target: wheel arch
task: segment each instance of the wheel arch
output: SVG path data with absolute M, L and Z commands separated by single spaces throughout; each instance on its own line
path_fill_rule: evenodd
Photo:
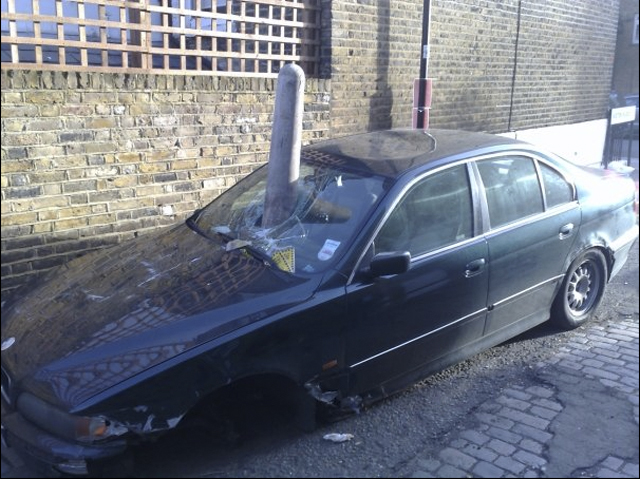
M 603 254 L 606 262 L 606 279 L 608 283 L 611 278 L 611 273 L 614 260 L 614 254 L 611 248 L 602 243 L 593 243 L 591 244 L 586 244 L 579 249 L 573 250 L 572 253 L 567 256 L 564 266 L 564 274 L 566 275 L 569 271 L 569 269 L 575 260 L 586 253 L 593 250 L 597 250 Z
M 275 408 L 283 407 L 291 414 L 291 418 L 300 430 L 309 431 L 315 429 L 316 400 L 290 375 L 280 371 L 263 371 L 242 376 L 200 398 L 191 410 L 189 414 L 197 414 L 204 410 L 213 411 L 216 415 L 221 410 L 229 408 L 239 411 L 246 407 L 250 407 L 257 401 L 261 401 L 265 405 Z

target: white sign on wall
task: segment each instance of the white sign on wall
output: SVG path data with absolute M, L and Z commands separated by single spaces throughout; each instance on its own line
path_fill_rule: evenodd
M 634 122 L 636 115 L 636 107 L 634 106 L 615 108 L 611 110 L 611 125 L 614 125 L 629 122 Z

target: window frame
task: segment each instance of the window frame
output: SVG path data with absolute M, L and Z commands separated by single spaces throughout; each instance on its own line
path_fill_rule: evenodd
M 362 269 L 365 262 L 371 259 L 374 240 L 391 214 L 410 189 L 418 182 L 424 179 L 428 176 L 451 167 L 463 164 L 466 165 L 467 174 L 471 191 L 472 207 L 472 222 L 473 236 L 470 238 L 439 249 L 434 250 L 425 254 L 411 257 L 411 264 L 420 261 L 425 258 L 476 240 L 483 233 L 481 209 L 482 202 L 481 197 L 481 191 L 478 186 L 472 167 L 473 158 L 465 158 L 439 167 L 419 172 L 407 183 L 401 186 L 399 191 L 395 198 L 390 204 L 385 206 L 387 210 L 374 229 L 365 243 L 347 281 L 347 285 L 351 284 L 359 271 Z M 389 193 L 389 195 L 395 195 L 395 187 Z
M 567 204 L 571 203 L 576 200 L 576 190 L 573 182 L 569 181 L 563 173 L 552 165 L 547 162 L 536 160 L 536 166 L 543 196 L 544 211 L 546 212 L 553 209 L 562 207 Z M 546 183 L 543 171 L 542 166 L 546 167 L 553 172 L 554 172 L 570 187 L 570 200 L 555 205 L 549 206 L 548 198 L 546 188 Z
M 551 159 L 534 152 L 527 150 L 516 149 L 477 155 L 465 158 L 425 171 L 420 171 L 407 183 L 399 187 L 401 189 L 390 204 L 385 206 L 387 210 L 370 235 L 364 245 L 347 281 L 347 285 L 351 285 L 358 273 L 372 257 L 372 248 L 374 240 L 391 214 L 409 191 L 415 184 L 429 176 L 446 169 L 462 164 L 466 165 L 471 193 L 472 205 L 473 237 L 418 256 L 411 256 L 411 264 L 445 251 L 463 246 L 489 234 L 493 234 L 497 231 L 511 229 L 526 221 L 536 220 L 547 215 L 553 215 L 577 206 L 577 189 L 574 182 L 570 180 L 568 172 Z M 572 202 L 550 208 L 544 203 L 544 211 L 538 215 L 531 216 L 515 222 L 496 228 L 490 228 L 488 209 L 484 185 L 477 167 L 477 162 L 489 158 L 511 155 L 525 156 L 534 160 L 537 174 L 539 179 L 538 163 L 543 163 L 559 173 L 571 187 L 572 193 Z M 395 186 L 388 194 L 393 195 L 396 190 Z M 544 191 L 541 190 L 544 202 L 545 198 Z M 540 189 L 543 186 L 539 181 Z
M 482 234 L 487 234 L 502 230 L 514 228 L 523 223 L 531 221 L 569 209 L 574 208 L 577 203 L 577 189 L 574 181 L 571 180 L 567 172 L 552 159 L 535 152 L 517 149 L 477 156 L 471 159 L 471 167 L 474 175 L 474 179 L 477 184 L 478 194 L 482 198 L 478 213 L 481 217 Z M 486 190 L 477 165 L 479 161 L 498 157 L 503 156 L 522 156 L 527 157 L 533 160 L 535 165 L 539 184 L 542 194 L 544 207 L 542 212 L 537 214 L 524 217 L 517 220 L 498 227 L 491 227 L 489 217 L 488 204 L 486 196 Z M 564 204 L 551 207 L 548 206 L 539 168 L 540 162 L 554 170 L 564 179 L 571 188 L 571 201 Z
M 545 212 L 544 194 L 540 177 L 540 172 L 534 159 L 530 155 L 516 154 L 497 155 L 475 161 L 482 182 L 489 218 L 490 229 L 494 230 Z M 517 162 L 527 166 L 527 176 L 522 178 L 530 177 L 532 173 L 535 178 L 535 184 L 529 185 L 533 187 L 537 186 L 537 191 L 533 190 L 528 192 L 522 186 L 517 184 L 521 181 L 521 177 L 512 178 L 513 172 L 522 171 L 522 166 L 514 166 Z M 502 170 L 506 168 L 506 172 L 499 172 L 501 182 L 494 184 L 487 184 L 488 177 L 483 176 L 480 165 L 490 163 L 493 170 Z M 530 194 L 525 198 L 516 198 L 518 192 L 528 193 L 537 193 L 536 205 L 532 205 L 533 197 L 529 198 Z M 498 200 L 494 205 L 488 193 L 497 188 Z M 511 162 L 502 169 L 498 163 L 502 160 Z M 538 211 L 527 212 L 526 208 L 532 206 L 538 207 Z M 510 191 L 510 197 L 506 197 Z
M 468 218 L 463 220 L 465 225 L 468 220 L 467 234 L 463 239 L 456 236 L 453 241 L 448 241 L 430 247 L 424 246 L 414 250 L 414 245 L 410 244 L 407 249 L 411 254 L 411 258 L 419 258 L 471 239 L 476 236 L 474 211 L 475 211 L 473 190 L 472 185 L 473 181 L 468 166 L 464 164 L 453 164 L 418 177 L 406 188 L 402 192 L 399 199 L 391 210 L 374 236 L 373 241 L 377 253 L 395 251 L 394 249 L 381 251 L 375 246 L 381 233 L 401 207 L 412 211 L 413 216 L 419 213 L 415 210 L 416 204 L 422 201 L 438 201 L 436 196 L 420 197 L 420 189 L 424 187 L 432 189 L 434 185 L 426 185 L 436 177 L 458 169 L 460 174 L 464 176 L 466 183 L 462 189 L 467 191 L 463 196 L 468 195 L 468 202 L 464 201 L 465 205 L 459 204 L 460 208 L 468 208 Z M 422 236 L 425 241 L 424 245 L 428 245 L 427 234 L 418 235 L 415 224 L 409 236 L 412 243 Z M 428 207 L 421 211 L 427 215 L 434 213 Z M 419 220 L 414 216 L 408 224 Z

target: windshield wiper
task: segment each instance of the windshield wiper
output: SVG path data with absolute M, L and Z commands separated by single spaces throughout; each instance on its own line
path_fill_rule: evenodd
M 241 250 L 247 253 L 256 259 L 262 262 L 266 265 L 272 267 L 277 265 L 273 259 L 263 250 L 260 248 L 255 246 L 249 241 L 242 240 L 238 239 L 234 239 L 226 243 L 226 252 Z
M 210 239 L 210 238 L 199 226 L 196 222 L 200 212 L 200 210 L 197 210 L 193 215 L 186 219 L 186 223 L 188 227 L 197 233 L 206 238 Z
M 214 233 L 218 236 L 224 241 L 225 245 L 227 245 L 232 241 L 236 239 L 231 235 L 227 233 L 219 231 L 214 230 Z
M 223 230 L 222 228 L 217 229 L 215 228 L 211 230 L 217 236 L 223 240 L 225 250 L 228 252 L 238 250 L 242 250 L 246 252 L 254 258 L 271 267 L 277 267 L 277 265 L 273 259 L 263 250 L 255 246 L 249 241 L 247 241 L 236 238 L 228 232 L 226 226 Z M 192 229 L 206 238 L 211 239 L 211 237 L 202 230 L 199 227 L 196 221 L 198 215 L 195 214 L 186 220 L 188 226 Z
M 242 246 L 237 249 L 242 249 L 248 253 L 256 259 L 263 262 L 265 265 L 270 267 L 277 266 L 271 257 L 265 252 L 261 249 L 254 246 L 249 243 Z
M 212 236 L 205 231 L 206 230 L 201 229 L 197 222 L 201 210 L 197 210 L 193 215 L 186 219 L 186 224 L 194 231 L 207 239 L 212 240 Z M 216 229 L 211 230 L 219 237 L 221 238 L 225 247 L 232 241 L 236 239 L 232 235 L 225 231 L 221 231 Z

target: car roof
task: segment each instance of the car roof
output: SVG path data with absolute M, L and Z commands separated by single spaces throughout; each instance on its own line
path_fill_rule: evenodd
M 317 143 L 304 148 L 303 155 L 306 159 L 320 164 L 331 165 L 364 173 L 376 174 L 394 178 L 425 165 L 437 166 L 451 161 L 494 151 L 517 148 L 532 148 L 528 143 L 492 134 L 457 130 L 431 129 L 425 131 L 412 129 L 398 129 L 373 132 L 342 137 Z

